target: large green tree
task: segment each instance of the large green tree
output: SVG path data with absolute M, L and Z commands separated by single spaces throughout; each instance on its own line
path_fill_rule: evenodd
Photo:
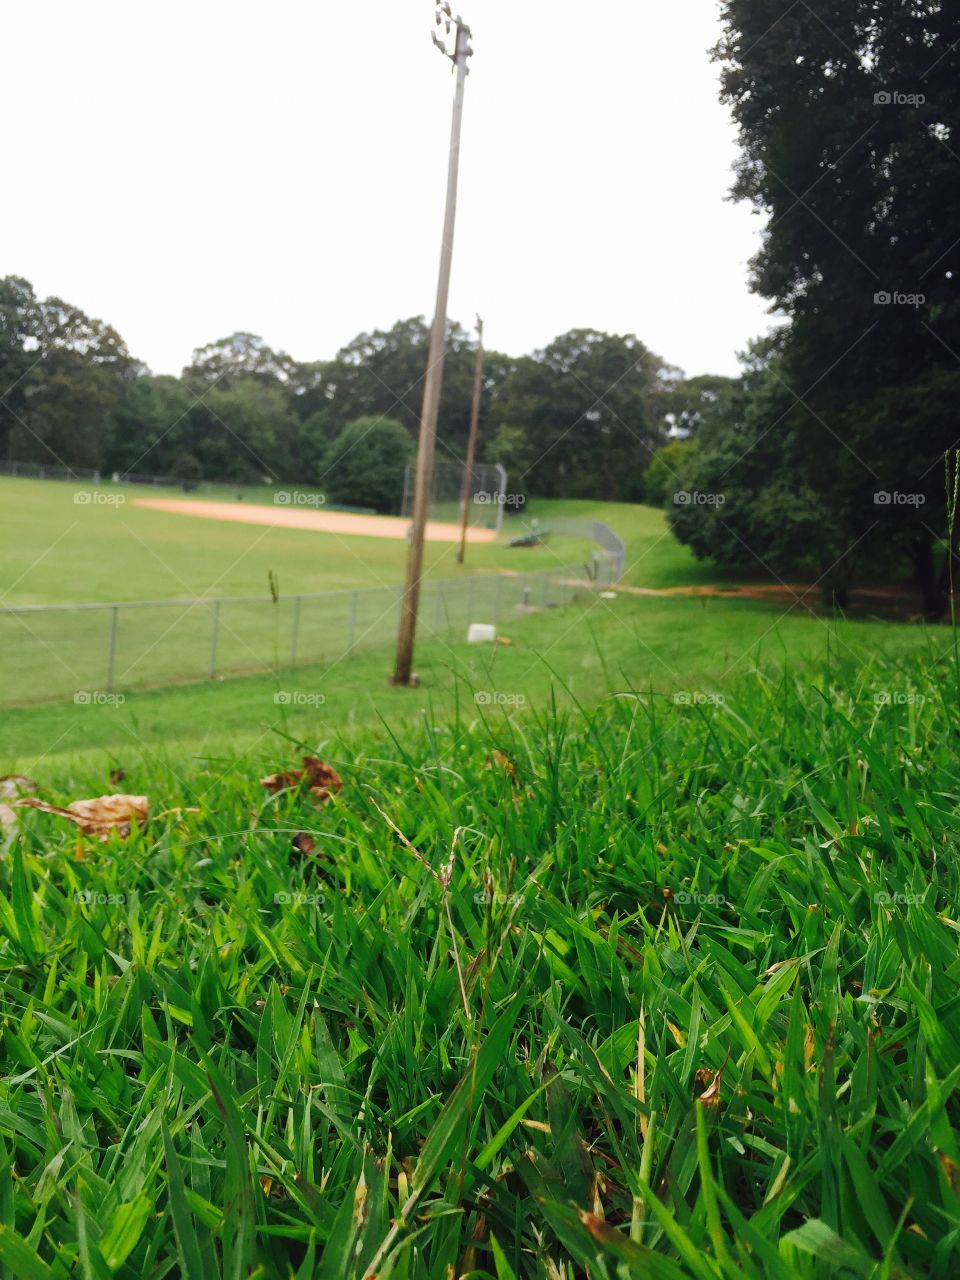
M 723 64 L 723 94 L 739 126 L 742 149 L 734 194 L 769 216 L 762 247 L 753 264 L 753 286 L 789 319 L 778 373 L 798 410 L 803 448 L 788 453 L 794 486 L 816 493 L 828 513 L 832 560 L 843 566 L 857 562 L 880 568 L 890 562 L 891 543 L 913 556 L 932 613 L 942 606 L 943 568 L 935 571 L 931 554 L 945 527 L 941 459 L 960 437 L 956 408 L 960 395 L 960 161 L 956 147 L 960 131 L 960 27 L 956 9 L 937 0 L 820 0 L 815 6 L 759 0 L 727 0 L 724 7 L 725 33 L 716 53 Z M 904 502 L 877 503 L 876 494 L 902 495 Z
M 643 474 L 657 446 L 665 439 L 665 426 L 659 418 L 655 401 L 665 388 L 670 370 L 633 335 L 612 335 L 589 329 L 578 329 L 559 336 L 543 351 L 517 361 L 499 386 L 490 413 L 495 430 L 504 425 L 523 428 L 532 460 L 518 481 L 535 494 L 617 500 L 642 500 Z
M 224 390 L 240 381 L 257 380 L 273 386 L 297 384 L 297 364 L 288 354 L 275 351 L 258 335 L 240 331 L 194 350 L 191 362 L 182 372 L 182 379 L 197 396 L 204 396 L 215 387 Z
M 14 441 L 13 427 L 23 419 L 26 403 L 26 378 L 37 357 L 28 349 L 35 341 L 36 313 L 38 305 L 32 286 L 23 278 L 12 276 L 0 279 L 0 457 L 12 458 Z
M 324 388 L 334 420 L 341 426 L 361 416 L 384 415 L 404 424 L 415 439 L 421 416 L 424 378 L 427 366 L 430 327 L 421 316 L 397 322 L 390 330 L 362 333 L 340 350 L 324 370 Z M 463 457 L 469 429 L 475 362 L 475 344 L 461 324 L 451 320 L 447 326 L 447 344 L 438 430 L 441 457 Z M 495 353 L 487 353 L 483 421 L 504 359 Z
M 168 376 L 141 375 L 127 383 L 113 414 L 111 441 L 106 460 L 107 469 L 121 474 L 158 475 L 180 475 L 175 462 L 186 456 L 196 458 L 197 443 L 190 411 L 196 403 L 195 398 L 180 379 Z
M 98 468 L 104 464 L 111 443 L 112 415 L 127 385 L 143 368 L 132 358 L 122 338 L 112 326 L 86 315 L 81 309 L 55 297 L 33 302 L 26 282 L 19 281 L 16 290 L 21 295 L 22 337 L 20 362 L 27 367 L 15 389 L 22 395 L 21 409 L 9 424 L 8 453 L 18 459 L 83 468 Z
M 408 431 L 398 420 L 376 417 L 361 417 L 346 425 L 329 446 L 324 456 L 320 479 L 329 501 L 353 506 L 370 507 L 381 513 L 400 514 L 405 470 L 415 448 Z

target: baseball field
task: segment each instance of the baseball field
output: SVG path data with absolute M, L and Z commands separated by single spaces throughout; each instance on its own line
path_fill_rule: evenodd
M 698 562 L 669 535 L 662 511 L 644 507 L 581 502 L 541 502 L 532 512 L 545 528 L 559 515 L 605 520 L 627 543 L 626 575 L 614 599 L 567 587 L 570 566 L 582 566 L 593 550 L 587 540 L 551 535 L 542 547 L 510 548 L 511 520 L 499 540 L 473 529 L 465 566 L 458 565 L 448 528 L 427 543 L 417 660 L 421 689 L 388 688 L 406 552 L 405 521 L 325 510 L 321 502 L 266 504 L 258 490 L 193 497 L 130 487 L 93 489 L 60 482 L 0 478 L 0 508 L 7 531 L 0 573 L 0 605 L 32 610 L 0 615 L 0 764 L 12 771 L 39 759 L 58 767 L 93 756 L 103 774 L 149 751 L 226 755 L 276 732 L 308 739 L 417 718 L 481 690 L 508 691 L 511 711 L 530 709 L 546 696 L 590 702 L 612 687 L 709 688 L 728 675 L 786 655 L 817 656 L 826 651 L 878 653 L 922 650 L 921 633 L 885 623 L 818 619 L 788 588 L 750 600 L 683 594 L 730 585 L 715 566 Z M 504 642 L 490 649 L 466 645 L 466 619 L 497 620 Z

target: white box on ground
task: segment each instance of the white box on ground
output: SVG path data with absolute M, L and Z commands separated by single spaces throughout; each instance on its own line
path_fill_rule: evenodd
M 483 643 L 494 643 L 496 640 L 496 626 L 491 624 L 472 623 L 469 627 L 468 632 L 467 641 L 472 644 Z

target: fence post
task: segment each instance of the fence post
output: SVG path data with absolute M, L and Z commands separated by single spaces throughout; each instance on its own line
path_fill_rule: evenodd
M 209 679 L 214 678 L 216 667 L 218 637 L 219 625 L 220 601 L 218 598 L 214 603 L 212 621 L 211 642 L 209 666 Z
M 357 615 L 358 595 L 358 591 L 352 591 L 348 627 L 347 655 L 352 654 L 354 646 Z
M 293 666 L 296 662 L 299 626 L 302 597 L 297 595 L 293 600 L 293 612 L 291 638 L 290 665 Z
M 111 619 L 109 635 L 106 678 L 106 686 L 107 692 L 113 692 L 113 684 L 118 618 L 118 607 L 114 605 L 111 610 Z

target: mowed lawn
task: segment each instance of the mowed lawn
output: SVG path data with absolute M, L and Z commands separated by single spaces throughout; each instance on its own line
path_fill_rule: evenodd
M 225 756 L 286 735 L 309 744 L 418 720 L 426 713 L 475 716 L 478 695 L 490 694 L 494 710 L 522 714 L 553 698 L 590 705 L 626 690 L 651 689 L 664 698 L 722 688 L 734 675 L 783 661 L 847 657 L 867 672 L 884 656 L 923 654 L 935 665 L 950 644 L 946 631 L 893 623 L 814 619 L 804 607 L 745 600 L 637 597 L 622 589 L 612 601 L 587 593 L 533 593 L 532 607 L 523 606 L 523 576 L 472 588 L 466 578 L 496 568 L 557 573 L 588 554 L 587 543 L 551 537 L 546 546 L 526 551 L 497 546 L 472 546 L 462 570 L 446 546 L 427 549 L 433 576 L 424 591 L 417 660 L 422 687 L 415 691 L 389 688 L 397 614 L 395 594 L 378 587 L 378 578 L 394 587 L 402 580 L 404 543 L 260 528 L 105 505 L 74 506 L 70 484 L 3 480 L 0 486 L 15 531 L 2 566 L 10 600 L 182 599 L 189 592 L 266 595 L 269 571 L 280 579 L 280 602 L 223 606 L 220 615 L 215 679 L 208 679 L 212 612 L 208 605 L 119 610 L 113 685 L 124 701 L 103 700 L 111 612 L 56 613 L 1 618 L 0 685 L 7 706 L 0 720 L 0 772 L 36 765 L 73 771 L 92 761 L 98 774 L 156 753 Z M 571 501 L 533 506 L 546 528 L 555 516 L 603 519 L 626 540 L 625 587 L 665 587 L 725 579 L 712 564 L 698 562 L 670 536 L 663 512 L 646 507 Z M 354 654 L 343 656 L 351 622 L 348 598 L 302 605 L 296 663 L 291 663 L 292 593 L 340 587 L 359 588 Z M 488 649 L 466 644 L 468 603 L 474 620 L 497 617 L 506 645 Z
M 0 1272 L 19 1278 L 217 1276 L 536 1280 L 560 1275 L 695 1280 L 945 1277 L 957 1274 L 960 1045 L 957 982 L 959 781 L 955 764 L 960 655 L 950 628 L 814 617 L 802 607 L 743 599 L 639 596 L 623 591 L 501 601 L 501 646 L 468 646 L 460 623 L 439 637 L 423 618 L 416 690 L 389 687 L 390 643 L 338 660 L 291 668 L 279 625 L 274 657 L 258 675 L 126 694 L 123 703 L 57 701 L 0 714 L 0 771 L 29 774 L 45 807 L 119 790 L 147 798 L 149 822 L 99 842 L 53 811 L 18 806 L 0 833 L 0 925 L 6 1006 L 0 1105 L 6 1164 L 16 1174 L 0 1230 Z M 557 511 L 606 518 L 628 541 L 626 586 L 669 585 L 711 576 L 666 536 L 659 512 L 564 503 Z M 324 760 L 325 802 L 288 772 L 307 752 Z M 38 645 L 36 668 L 47 679 L 54 657 Z M 551 544 L 537 562 L 563 564 Z
M 129 500 L 156 490 L 4 478 L 0 483 L 0 503 L 7 532 L 0 571 L 0 604 L 8 607 L 160 601 L 164 607 L 108 609 L 0 614 L 0 705 L 71 699 L 78 694 L 141 689 L 216 675 L 257 674 L 290 660 L 323 663 L 340 658 L 347 648 L 362 650 L 389 644 L 395 635 L 407 550 L 405 541 L 218 521 L 138 507 Z M 588 540 L 559 536 L 540 549 L 509 548 L 509 536 L 524 529 L 517 522 L 498 544 L 469 544 L 465 565 L 456 563 L 456 543 L 428 543 L 425 552 L 424 628 L 439 632 L 461 627 L 486 594 L 491 610 L 520 597 L 528 580 L 540 598 L 542 570 L 568 577 L 566 566 L 583 564 L 593 552 Z M 517 577 L 495 585 L 495 576 L 505 570 Z M 205 601 L 223 597 L 229 601 L 215 609 Z M 263 503 L 271 495 L 246 492 Z M 298 604 L 299 595 L 322 597 Z
M 422 683 L 416 690 L 392 688 L 387 681 L 393 662 L 392 626 L 385 627 L 381 641 L 349 657 L 290 668 L 283 653 L 248 677 L 207 680 L 151 690 L 127 690 L 122 703 L 77 704 L 68 696 L 40 705 L 7 708 L 0 718 L 0 773 L 22 770 L 65 777 L 95 774 L 109 791 L 108 775 L 115 767 L 142 769 L 157 759 L 230 758 L 243 752 L 287 751 L 291 740 L 313 748 L 336 742 L 342 747 L 364 732 L 385 743 L 430 716 L 468 725 L 480 715 L 525 718 L 555 699 L 562 704 L 590 707 L 622 695 L 649 692 L 667 707 L 677 694 L 694 708 L 743 674 L 813 661 L 845 660 L 860 669 L 865 686 L 879 694 L 889 683 L 888 675 L 873 676 L 884 664 L 919 657 L 936 673 L 951 657 L 949 630 L 875 621 L 821 620 L 804 611 L 745 600 L 632 597 L 621 592 L 614 601 L 586 594 L 559 608 L 505 608 L 499 631 L 507 643 L 490 647 L 467 645 L 465 628 L 434 634 L 428 617 L 421 628 L 416 664 Z M 50 656 L 40 651 L 36 661 L 49 664 Z
M 172 495 L 173 491 L 109 485 L 97 490 L 90 484 L 0 477 L 0 509 L 3 513 L 4 548 L 0 572 L 0 597 L 5 605 L 121 601 L 268 594 L 268 574 L 274 573 L 284 594 L 294 594 L 393 585 L 403 582 L 407 544 L 395 539 L 359 537 L 224 522 L 139 508 L 129 499 Z M 428 577 L 447 578 L 504 569 L 528 572 L 586 559 L 588 543 L 570 538 L 553 540 L 551 549 L 510 549 L 503 543 L 470 545 L 465 567 L 457 566 L 455 543 L 427 544 L 424 566 Z M 74 501 L 78 492 L 126 500 L 121 504 Z

